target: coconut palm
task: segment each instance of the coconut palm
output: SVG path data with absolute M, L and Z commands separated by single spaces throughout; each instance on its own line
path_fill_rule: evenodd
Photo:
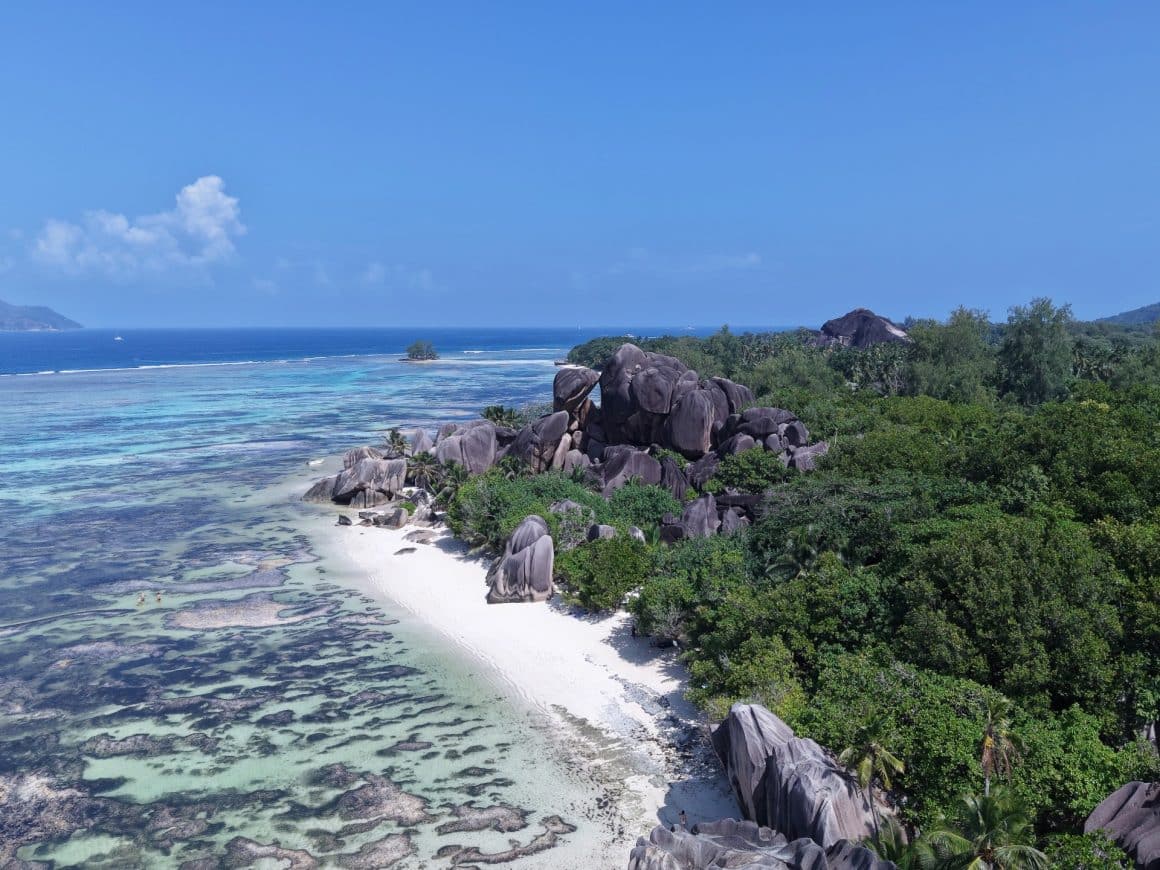
M 482 410 L 481 415 L 484 419 L 488 420 L 496 425 L 511 428 L 519 428 L 519 417 L 517 409 L 500 405 L 489 405 Z
M 385 444 L 389 452 L 395 457 L 399 457 L 404 456 L 408 446 L 405 438 L 396 426 L 390 429 L 385 438 Z
M 429 490 L 434 490 L 441 475 L 442 467 L 434 456 L 429 452 L 424 451 L 416 454 L 409 459 L 407 472 L 414 485 Z
M 1033 832 L 1027 812 L 1017 797 L 1002 787 L 997 787 L 990 796 L 969 795 L 964 797 L 954 817 L 944 821 L 943 825 L 925 836 L 937 862 L 935 866 L 949 870 L 1045 870 L 1050 866 L 1046 855 L 1033 846 Z
M 461 487 L 466 483 L 470 476 L 466 468 L 458 463 L 452 463 L 441 467 L 442 471 L 438 483 L 439 489 L 436 495 L 436 501 L 445 506 L 450 505 Z
M 992 776 L 1009 776 L 1014 762 L 1018 757 L 1020 749 L 1020 742 L 1017 736 L 1012 733 L 1010 716 L 1013 708 L 1012 702 L 1000 695 L 990 695 L 986 700 L 983 735 L 980 746 L 980 759 L 984 777 L 984 796 L 990 795 Z
M 924 870 L 933 864 L 933 853 L 924 841 L 908 842 L 906 834 L 901 823 L 894 816 L 889 816 L 884 821 L 877 838 L 865 840 L 862 844 L 872 851 L 881 859 L 894 862 L 900 870 Z
M 853 776 L 868 797 L 875 829 L 875 841 L 879 838 L 879 820 L 873 791 L 875 782 L 880 783 L 884 789 L 891 789 L 891 775 L 904 773 L 905 764 L 888 749 L 887 744 L 893 742 L 886 718 L 880 714 L 861 727 L 856 734 L 853 743 L 839 754 L 838 760 Z

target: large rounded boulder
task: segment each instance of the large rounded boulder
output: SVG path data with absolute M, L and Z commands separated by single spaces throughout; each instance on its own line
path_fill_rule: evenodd
M 554 545 L 545 520 L 538 516 L 532 515 L 525 518 L 513 532 L 506 545 L 504 553 L 489 573 L 487 580 L 489 588 L 486 599 L 488 603 L 535 602 L 548 600 L 554 593 L 553 575 L 554 561 Z
M 1128 783 L 1113 793 L 1095 808 L 1084 824 L 1085 833 L 1103 829 L 1134 861 L 1140 870 L 1160 870 L 1160 782 L 1150 783 L 1137 781 Z
M 871 809 L 862 791 L 843 769 L 813 740 L 796 737 L 792 729 L 775 715 L 760 705 L 734 704 L 724 722 L 712 733 L 712 742 L 722 762 L 746 818 L 780 833 L 792 840 L 807 837 L 827 849 L 842 840 L 858 841 L 872 834 L 874 829 Z
M 808 839 L 789 840 L 782 834 L 748 821 L 723 819 L 695 824 L 691 831 L 656 826 L 647 839 L 640 838 L 630 854 L 628 870 L 715 870 L 719 868 L 745 868 L 749 870 L 896 870 L 896 864 L 879 858 L 865 847 L 843 840 L 826 849 Z

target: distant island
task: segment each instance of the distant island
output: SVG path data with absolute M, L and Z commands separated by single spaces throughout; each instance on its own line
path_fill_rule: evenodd
M 1107 317 L 1097 319 L 1097 321 L 1129 326 L 1150 324 L 1160 320 L 1160 302 L 1149 305 Z
M 44 306 L 15 306 L 0 300 L 0 331 L 52 331 L 83 328 L 80 324 Z

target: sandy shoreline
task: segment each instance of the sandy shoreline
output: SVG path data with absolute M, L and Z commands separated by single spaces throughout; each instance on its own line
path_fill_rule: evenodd
M 482 678 L 516 703 L 540 712 L 557 730 L 570 762 L 611 795 L 601 839 L 612 867 L 625 865 L 631 844 L 658 823 L 674 824 L 683 809 L 691 822 L 737 815 L 736 805 L 706 739 L 701 716 L 683 697 L 685 670 L 672 651 L 655 649 L 645 639 L 632 637 L 630 617 L 623 612 L 597 619 L 561 603 L 488 605 L 485 601 L 487 561 L 469 556 L 466 547 L 442 528 L 430 545 L 404 540 L 408 530 L 332 526 L 326 536 L 376 592 L 446 643 Z

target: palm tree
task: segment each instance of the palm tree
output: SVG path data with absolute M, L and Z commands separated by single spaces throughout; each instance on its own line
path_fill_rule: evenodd
M 490 421 L 496 425 L 511 428 L 519 428 L 518 412 L 515 408 L 498 405 L 489 405 L 482 410 L 481 415 L 483 418 Z
M 885 820 L 877 838 L 863 841 L 863 845 L 885 861 L 892 861 L 901 870 L 924 870 L 932 864 L 933 854 L 924 841 L 908 842 L 902 825 L 895 817 L 891 816 Z
M 429 452 L 424 451 L 416 454 L 410 458 L 408 465 L 408 474 L 416 486 L 430 490 L 434 490 L 437 482 L 441 475 L 442 468 L 434 456 Z
M 856 734 L 854 742 L 839 754 L 838 760 L 854 777 L 869 799 L 875 831 L 874 839 L 878 841 L 880 829 L 873 789 L 876 780 L 886 789 L 891 789 L 891 773 L 900 774 L 905 771 L 905 764 L 889 750 L 886 744 L 893 741 L 893 736 L 889 731 L 886 717 L 879 715 L 861 727 Z
M 995 789 L 993 794 L 981 796 L 969 795 L 964 797 L 954 818 L 925 837 L 937 860 L 936 866 L 948 870 L 1046 870 L 1049 866 L 1047 856 L 1032 845 L 1033 835 L 1030 819 L 1018 798 L 1001 787 Z
M 385 439 L 385 443 L 388 450 L 395 457 L 400 457 L 406 454 L 407 443 L 405 438 L 397 427 L 393 427 L 388 432 Z
M 1018 758 L 1020 748 L 1020 740 L 1012 733 L 1010 716 L 1013 708 L 1012 702 L 1000 695 L 989 695 L 986 700 L 983 735 L 980 746 L 980 759 L 984 777 L 984 796 L 990 796 L 992 776 L 1009 776 L 1014 761 Z
M 466 483 L 470 476 L 466 468 L 457 462 L 442 466 L 442 471 L 439 481 L 439 490 L 436 494 L 436 501 L 447 507 L 454 499 L 460 488 Z

